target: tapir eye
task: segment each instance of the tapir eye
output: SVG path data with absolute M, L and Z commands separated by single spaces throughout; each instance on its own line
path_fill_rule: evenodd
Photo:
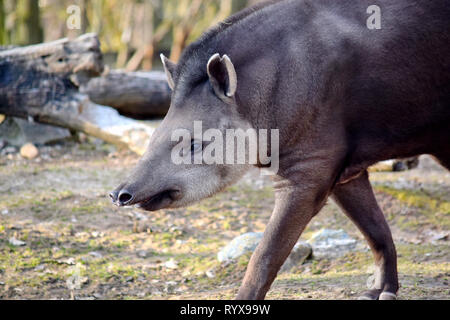
M 202 143 L 198 141 L 194 140 L 192 140 L 191 143 L 191 153 L 194 153 L 200 151 L 202 148 Z

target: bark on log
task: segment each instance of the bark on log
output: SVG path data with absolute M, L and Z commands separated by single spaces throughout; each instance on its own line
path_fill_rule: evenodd
M 104 67 L 103 64 L 99 40 L 95 34 L 86 34 L 72 40 L 66 38 L 51 42 L 23 47 L 18 47 L 8 50 L 0 51 L 0 63 L 3 69 L 1 75 L 5 73 L 7 66 L 20 68 L 24 70 L 29 69 L 38 72 L 56 76 L 63 78 L 70 76 L 72 81 L 77 85 L 83 79 L 98 76 L 102 73 Z
M 166 80 L 166 75 L 162 72 L 135 72 L 111 71 L 99 77 L 94 78 L 84 84 L 80 88 L 80 92 L 87 94 L 92 101 L 99 104 L 110 106 L 118 110 L 120 114 L 137 119 L 146 119 L 164 116 L 167 112 L 170 104 L 171 92 Z
M 141 141 L 149 137 L 153 128 L 136 124 L 132 126 L 129 122 L 124 130 L 122 126 L 114 126 L 115 122 L 119 123 L 128 120 L 119 116 L 115 110 L 92 103 L 86 95 L 79 92 L 79 86 L 88 82 L 91 78 L 100 76 L 104 69 L 99 41 L 94 34 L 88 34 L 71 41 L 64 39 L 49 43 L 7 50 L 0 52 L 0 114 L 28 119 L 44 123 L 63 127 L 76 131 L 81 131 L 119 146 L 130 148 L 138 153 L 142 153 L 145 142 L 134 143 L 130 137 L 145 132 Z M 105 114 L 109 117 L 107 123 L 102 119 L 101 114 Z M 92 118 L 92 114 L 98 115 Z
M 21 118 L 32 118 L 37 121 L 79 130 L 84 126 L 76 118 L 78 103 L 73 97 L 78 91 L 77 84 L 91 77 L 100 75 L 103 70 L 103 65 L 99 42 L 96 36 L 92 34 L 86 34 L 72 41 L 64 39 L 53 42 L 8 50 L 0 51 L 0 113 Z

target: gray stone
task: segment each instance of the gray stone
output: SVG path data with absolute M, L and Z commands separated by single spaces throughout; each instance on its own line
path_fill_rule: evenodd
M 19 147 L 28 142 L 35 144 L 43 144 L 63 139 L 70 137 L 70 132 L 66 129 L 60 128 L 53 126 L 32 122 L 17 118 L 7 117 L 0 125 L 0 139 L 6 141 L 8 144 Z
M 17 148 L 13 146 L 9 146 L 4 148 L 3 148 L 0 153 L 0 155 L 5 156 L 10 154 L 14 154 L 18 152 L 18 148 Z
M 169 269 L 177 269 L 178 267 L 178 262 L 173 259 L 169 259 L 171 260 L 166 261 L 164 264 L 165 267 Z
M 139 250 L 137 253 L 137 256 L 141 258 L 147 258 L 148 256 L 148 255 L 147 251 L 143 250 Z
M 263 235 L 261 232 L 249 232 L 241 235 L 235 238 L 222 249 L 217 255 L 218 260 L 221 262 L 228 262 L 232 260 L 235 260 L 246 253 L 254 251 L 261 240 Z M 282 271 L 287 271 L 296 265 L 302 264 L 312 253 L 312 246 L 304 241 L 297 242 L 288 258 L 282 268 Z
M 12 237 L 9 239 L 9 243 L 13 246 L 24 246 L 27 244 L 23 241 L 19 240 L 14 237 Z
M 102 258 L 102 254 L 98 252 L 94 251 L 90 252 L 89 251 L 89 255 L 90 255 L 96 258 Z
M 262 238 L 263 233 L 249 232 L 251 233 L 246 233 L 239 236 L 235 238 L 222 249 L 218 252 L 217 257 L 220 262 L 225 262 L 236 259 L 241 256 L 248 252 L 253 252 Z
M 308 242 L 312 247 L 315 258 L 332 258 L 339 257 L 347 253 L 355 250 L 357 245 L 357 240 L 353 239 L 343 230 L 322 229 L 312 235 Z
M 295 245 L 290 254 L 281 268 L 281 272 L 286 272 L 292 269 L 294 266 L 303 264 L 307 258 L 308 259 L 312 254 L 312 248 L 310 244 L 306 242 L 302 241 L 298 241 Z
M 215 278 L 215 272 L 213 270 L 209 270 L 205 273 L 207 277 L 213 279 L 211 278 Z

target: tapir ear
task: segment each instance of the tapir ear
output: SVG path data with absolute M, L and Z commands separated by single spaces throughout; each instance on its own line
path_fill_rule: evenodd
M 236 72 L 234 66 L 229 57 L 225 54 L 222 58 L 218 53 L 212 56 L 209 60 L 207 66 L 207 72 L 212 86 L 216 94 L 219 98 L 228 97 L 232 97 L 235 95 L 237 87 L 237 77 Z
M 168 83 L 170 88 L 173 90 L 175 86 L 174 79 L 174 73 L 176 68 L 176 64 L 175 63 L 171 61 L 162 54 L 160 56 L 162 61 L 167 78 Z

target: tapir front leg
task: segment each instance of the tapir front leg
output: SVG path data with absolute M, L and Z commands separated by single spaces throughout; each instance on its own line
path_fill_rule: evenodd
M 360 299 L 381 300 L 391 300 L 396 298 L 398 286 L 396 252 L 390 230 L 382 212 L 378 205 L 372 190 L 368 177 L 368 173 L 366 171 L 355 179 L 343 184 L 335 186 L 332 196 L 350 219 L 356 224 L 367 240 L 374 256 L 375 260 L 376 269 L 374 282 L 370 290 L 364 293 Z
M 317 189 L 305 187 L 301 188 L 297 187 L 291 187 L 278 190 L 275 200 L 275 207 L 262 239 L 251 258 L 242 284 L 240 288 L 236 300 L 264 299 L 280 268 L 288 256 L 302 232 L 313 216 L 318 212 L 325 202 L 326 192 L 318 198 Z

